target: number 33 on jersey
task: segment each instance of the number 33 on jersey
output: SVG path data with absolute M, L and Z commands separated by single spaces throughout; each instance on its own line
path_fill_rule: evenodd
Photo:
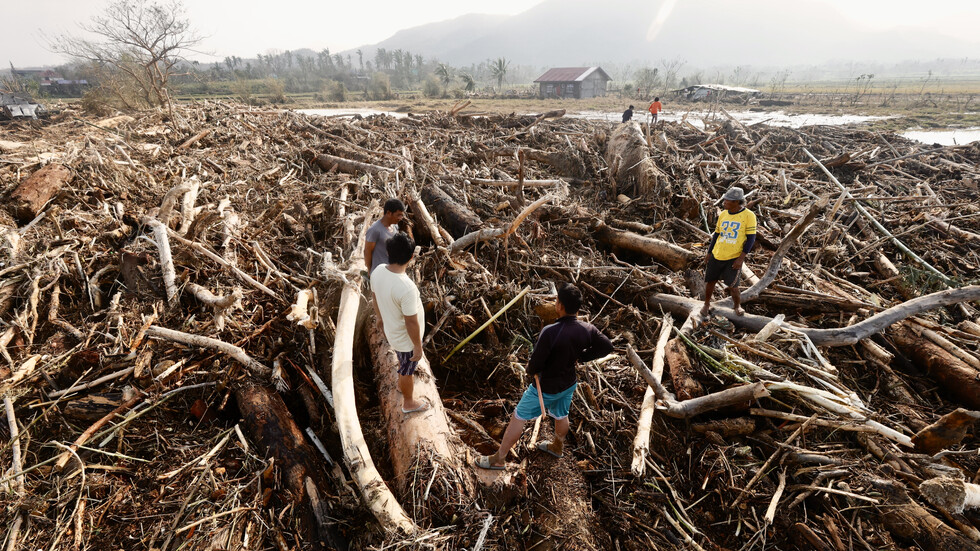
M 726 210 L 722 210 L 717 222 L 715 232 L 719 235 L 711 252 L 715 259 L 723 261 L 736 258 L 741 254 L 748 235 L 756 234 L 757 229 L 756 215 L 749 210 L 744 208 L 738 212 L 733 214 Z

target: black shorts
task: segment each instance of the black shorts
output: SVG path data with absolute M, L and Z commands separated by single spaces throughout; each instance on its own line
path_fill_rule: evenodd
M 732 287 L 738 284 L 740 274 L 740 270 L 736 270 L 733 266 L 735 259 L 721 261 L 716 259 L 709 253 L 705 274 L 705 281 L 709 283 L 720 280 L 724 282 L 728 287 Z

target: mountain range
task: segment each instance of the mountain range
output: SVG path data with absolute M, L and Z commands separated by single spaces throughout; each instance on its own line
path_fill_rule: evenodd
M 783 66 L 841 61 L 875 61 L 884 63 L 912 59 L 961 58 L 980 57 L 980 39 L 970 42 L 919 29 L 908 28 L 876 32 L 866 31 L 825 4 L 807 0 L 659 0 L 639 2 L 634 0 L 548 0 L 514 16 L 470 14 L 453 19 L 401 30 L 382 42 L 360 47 L 366 59 L 372 59 L 377 48 L 406 50 L 458 66 L 504 57 L 522 65 L 571 66 L 611 63 L 653 64 L 662 59 L 679 59 L 690 65 L 704 67 L 727 65 Z

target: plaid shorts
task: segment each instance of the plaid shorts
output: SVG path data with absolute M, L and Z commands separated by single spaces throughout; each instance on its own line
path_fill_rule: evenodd
M 413 356 L 413 352 L 405 352 L 395 351 L 399 362 L 399 366 L 397 371 L 399 375 L 406 376 L 413 375 L 418 365 L 418 361 L 411 361 L 411 357 Z

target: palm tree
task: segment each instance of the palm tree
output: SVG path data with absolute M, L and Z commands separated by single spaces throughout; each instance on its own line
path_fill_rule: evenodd
M 380 71 L 384 68 L 386 56 L 387 56 L 386 49 L 382 48 L 377 48 L 375 56 L 375 64 L 376 68 Z
M 468 73 L 461 73 L 460 77 L 464 84 L 464 89 L 468 92 L 474 91 L 476 87 L 476 83 L 472 75 Z
M 500 57 L 491 63 L 490 70 L 493 77 L 497 79 L 497 85 L 498 93 L 502 87 L 502 83 L 506 75 L 508 69 L 509 61 L 502 57 Z
M 364 66 L 363 53 L 361 49 L 356 49 L 356 53 L 358 56 L 359 60 L 359 64 L 361 73 L 365 72 L 364 71 Z
M 448 93 L 448 86 L 451 81 L 453 77 L 452 68 L 447 65 L 441 62 L 436 68 L 435 73 L 444 84 L 444 93 Z

